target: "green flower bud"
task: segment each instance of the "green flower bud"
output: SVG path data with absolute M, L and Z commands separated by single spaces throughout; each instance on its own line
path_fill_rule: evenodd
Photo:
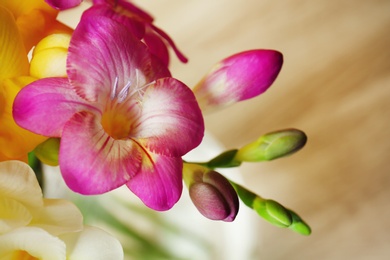
M 305 235 L 309 235 L 311 234 L 311 230 L 310 226 L 303 221 L 295 212 L 291 211 L 290 212 L 290 213 L 292 217 L 292 224 L 288 227 L 292 230 L 300 234 Z
M 286 208 L 279 203 L 273 200 L 264 199 L 254 193 L 235 183 L 230 181 L 237 193 L 239 197 L 244 204 L 253 209 L 263 218 L 270 223 L 276 226 L 284 228 L 288 228 L 294 231 L 303 235 L 311 235 L 311 230 L 309 226 L 294 212 Z
M 238 212 L 239 206 L 238 195 L 228 180 L 221 174 L 215 171 L 211 171 L 205 167 L 199 165 L 189 164 L 185 163 L 183 173 L 184 180 L 189 190 L 190 197 L 195 206 L 202 215 L 213 220 L 220 220 L 230 222 L 234 220 Z
M 292 218 L 288 211 L 281 205 L 277 202 L 273 200 L 264 200 L 258 197 L 254 201 L 253 205 L 253 209 L 261 216 L 266 220 L 271 223 L 277 226 L 282 227 L 286 227 L 290 226 L 292 222 Z
M 287 129 L 269 133 L 261 137 L 257 140 L 239 149 L 234 158 L 236 161 L 245 162 L 252 162 L 267 161 L 286 156 L 291 154 L 299 150 L 306 144 L 307 138 L 304 132 L 296 129 Z
M 58 157 L 59 153 L 60 139 L 58 138 L 49 138 L 44 142 L 38 145 L 34 150 L 34 152 L 37 158 L 44 163 L 51 166 L 57 166 L 58 164 Z

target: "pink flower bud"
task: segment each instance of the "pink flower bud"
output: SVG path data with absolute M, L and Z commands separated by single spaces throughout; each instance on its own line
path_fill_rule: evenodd
M 196 180 L 190 184 L 189 191 L 190 196 L 194 204 L 201 214 L 210 219 L 215 220 L 220 220 L 230 222 L 234 220 L 238 212 L 239 206 L 238 196 L 230 183 L 224 176 L 217 172 L 213 171 L 210 171 L 203 174 L 203 177 Z
M 261 94 L 267 90 L 275 80 L 281 69 L 283 62 L 283 56 L 280 52 L 273 50 L 251 50 L 238 53 L 222 60 L 195 86 L 194 91 L 202 111 L 210 110 L 227 106 L 236 102 L 252 98 Z

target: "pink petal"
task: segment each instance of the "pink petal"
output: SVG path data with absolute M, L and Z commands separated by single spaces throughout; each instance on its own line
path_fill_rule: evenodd
M 165 43 L 156 33 L 149 29 L 148 29 L 143 39 L 145 43 L 148 47 L 151 53 L 153 54 L 160 59 L 165 66 L 168 66 L 169 62 L 169 52 Z
M 122 11 L 125 16 L 126 14 L 130 15 L 135 18 L 135 14 L 138 20 L 140 20 L 145 23 L 150 23 L 154 20 L 152 16 L 135 5 L 130 2 L 123 0 L 114 0 L 116 1 L 108 0 L 93 0 L 93 4 L 96 5 L 105 5 L 111 7 L 109 8 L 114 8 L 118 6 L 122 7 L 119 9 Z
M 89 100 L 94 101 L 100 98 L 110 96 L 111 89 L 118 78 L 118 86 L 124 86 L 129 83 L 133 83 L 139 81 L 138 75 L 141 75 L 146 84 L 160 77 L 170 76 L 168 69 L 164 66 L 155 67 L 157 63 L 152 63 L 147 47 L 136 38 L 133 35 L 126 27 L 104 16 L 83 16 L 78 26 L 74 32 L 72 39 L 70 43 L 67 63 L 68 69 L 67 73 L 69 78 L 79 95 Z M 137 75 L 137 71 L 141 72 Z
M 169 35 L 159 28 L 151 24 L 152 25 L 150 25 L 153 30 L 168 42 L 168 43 L 172 48 L 179 60 L 184 63 L 188 62 L 188 60 L 184 55 L 177 47 L 174 42 L 170 37 Z
M 77 111 L 85 110 L 98 111 L 84 100 L 78 96 L 66 78 L 46 78 L 44 79 L 38 80 L 24 87 L 18 94 L 15 99 L 13 107 L 13 115 L 17 124 L 33 132 L 47 136 L 56 137 L 60 137 L 65 124 Z
M 77 6 L 83 1 L 81 0 L 45 0 L 49 5 L 56 9 L 63 10 L 69 9 Z
M 138 146 L 134 146 L 133 140 L 116 140 L 107 135 L 101 125 L 101 118 L 91 113 L 85 112 L 81 112 L 74 115 L 65 126 L 64 128 L 60 146 L 60 168 L 64 179 L 69 188 L 76 192 L 83 194 L 100 194 L 114 189 L 126 183 L 138 171 L 142 159 L 142 155 Z
M 142 110 L 139 120 L 139 124 L 132 134 L 135 137 L 151 151 L 155 153 L 170 156 L 181 156 L 200 144 L 204 133 L 204 125 L 202 115 L 192 91 L 186 86 L 178 80 L 171 78 L 164 78 L 157 81 L 146 89 L 142 103 Z
M 161 211 L 170 209 L 180 198 L 182 190 L 182 161 L 180 157 L 167 157 L 155 154 L 145 151 L 144 159 L 142 165 L 141 171 L 128 182 L 127 185 L 131 191 L 141 199 L 145 205 L 155 210 L 159 210 Z
M 140 40 L 144 37 L 145 33 L 145 25 L 143 21 L 138 19 L 129 19 L 129 17 L 119 14 L 121 13 L 116 12 L 114 6 L 113 8 L 110 4 L 104 3 L 105 4 L 98 3 L 100 4 L 95 4 L 91 7 L 85 11 L 84 10 L 83 16 L 104 16 L 111 19 L 115 20 L 125 26 Z M 105 2 L 107 1 L 103 1 L 101 2 Z
M 269 88 L 276 78 L 281 69 L 283 61 L 283 57 L 280 52 L 272 50 L 252 50 L 233 55 L 223 60 L 216 65 L 194 89 L 194 92 L 203 111 L 212 108 L 220 108 L 236 102 L 252 98 L 263 93 Z

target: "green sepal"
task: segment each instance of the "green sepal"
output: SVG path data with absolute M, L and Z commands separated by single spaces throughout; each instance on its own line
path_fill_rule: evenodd
M 207 167 L 212 169 L 219 168 L 226 168 L 237 167 L 241 165 L 241 162 L 238 161 L 234 159 L 236 154 L 238 150 L 236 149 L 232 149 L 234 150 L 229 150 L 224 152 L 212 159 L 208 162 L 206 163 Z

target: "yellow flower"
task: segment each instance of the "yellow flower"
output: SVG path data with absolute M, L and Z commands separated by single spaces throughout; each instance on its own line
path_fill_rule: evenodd
M 81 214 L 77 207 L 69 201 L 57 199 L 47 199 L 42 197 L 42 193 L 33 171 L 27 164 L 17 161 L 0 162 L 0 259 L 46 259 L 51 260 L 62 259 L 123 259 L 123 251 L 119 242 L 114 238 L 103 231 L 92 227 L 84 227 L 82 223 L 83 219 Z
M 36 79 L 29 76 L 29 65 L 26 51 L 14 19 L 11 13 L 1 5 L 0 7 L 0 95 L 0 161 L 11 159 L 27 160 L 27 153 L 34 149 L 36 145 L 44 141 L 47 137 L 39 136 L 17 126 L 12 117 L 12 109 L 13 101 L 16 95 L 21 88 Z
M 20 127 L 14 122 L 12 114 L 12 108 L 15 97 L 21 88 L 39 78 L 54 76 L 66 76 L 65 67 L 66 53 L 70 38 L 70 34 L 58 34 L 46 37 L 36 48 L 34 58 L 30 67 L 27 56 L 27 52 L 31 47 L 32 44 L 36 44 L 40 38 L 47 34 L 55 27 L 60 31 L 62 27 L 56 27 L 60 23 L 54 22 L 55 16 L 57 11 L 53 11 L 42 1 L 21 1 L 27 5 L 14 0 L 10 1 L 0 0 L 0 99 L 0 161 L 14 159 L 27 161 L 27 154 L 31 151 L 39 144 L 46 140 L 47 137 L 34 134 Z M 22 26 L 20 21 L 26 21 L 27 17 L 31 17 L 35 12 L 38 16 L 49 13 L 54 25 L 46 26 L 40 25 L 45 32 L 37 32 L 38 27 L 36 22 L 30 22 Z M 24 31 L 32 33 L 31 40 L 27 40 L 28 36 Z M 19 27 L 17 23 L 19 20 Z

